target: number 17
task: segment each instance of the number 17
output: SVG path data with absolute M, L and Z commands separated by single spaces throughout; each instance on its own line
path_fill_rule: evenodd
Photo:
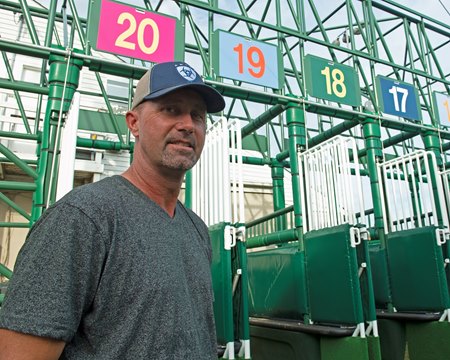
M 408 95 L 408 91 L 407 89 L 396 86 L 392 86 L 389 90 L 389 91 L 393 96 L 395 111 L 406 112 L 406 102 Z M 399 107 L 399 103 L 398 94 L 399 93 L 403 94 L 401 101 L 401 107 Z

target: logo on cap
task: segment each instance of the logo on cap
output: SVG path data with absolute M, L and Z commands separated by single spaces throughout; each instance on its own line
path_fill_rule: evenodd
M 195 71 L 191 68 L 189 66 L 183 65 L 181 65 L 176 67 L 177 70 L 182 77 L 188 81 L 193 81 L 196 79 L 197 75 Z

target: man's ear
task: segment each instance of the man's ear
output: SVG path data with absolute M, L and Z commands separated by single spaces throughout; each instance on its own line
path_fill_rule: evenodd
M 135 138 L 139 138 L 139 114 L 136 110 L 131 110 L 127 112 L 125 117 L 127 125 L 129 129 Z

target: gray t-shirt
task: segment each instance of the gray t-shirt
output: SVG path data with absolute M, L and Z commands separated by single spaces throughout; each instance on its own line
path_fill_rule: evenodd
M 17 260 L 14 273 L 0 315 L 0 327 L 25 333 L 65 340 L 67 344 L 61 359 L 148 359 L 155 360 L 178 359 L 217 359 L 215 329 L 213 316 L 211 276 L 210 272 L 211 250 L 207 227 L 195 214 L 178 202 L 174 218 L 170 216 L 142 192 L 121 176 L 115 176 L 76 189 L 47 210 L 31 230 Z

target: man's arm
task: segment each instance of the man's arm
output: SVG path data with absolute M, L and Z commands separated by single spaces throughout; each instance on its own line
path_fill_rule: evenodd
M 4 329 L 0 329 L 0 360 L 58 360 L 65 346 L 64 341 L 20 333 L 13 331 Z

